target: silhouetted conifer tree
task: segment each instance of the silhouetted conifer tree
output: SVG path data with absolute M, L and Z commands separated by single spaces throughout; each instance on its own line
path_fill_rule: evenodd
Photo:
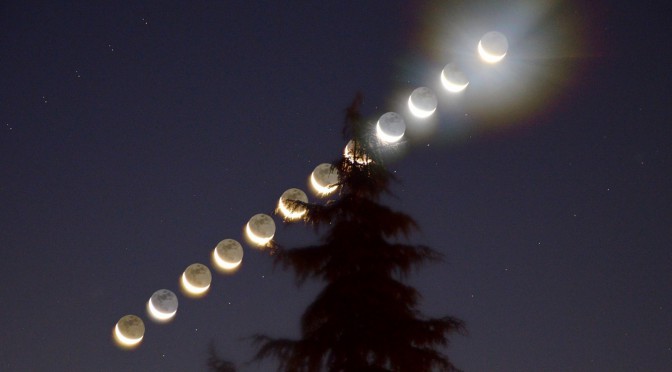
M 381 371 L 424 372 L 433 371 L 457 371 L 449 358 L 438 349 L 447 345 L 449 333 L 464 333 L 464 322 L 453 317 L 431 318 L 423 316 L 417 308 L 420 295 L 417 290 L 402 281 L 412 269 L 430 261 L 441 260 L 441 255 L 429 247 L 402 243 L 398 238 L 405 237 L 418 226 L 411 217 L 379 204 L 379 197 L 386 192 L 393 177 L 385 168 L 371 133 L 370 125 L 363 121 L 360 114 L 362 98 L 359 94 L 346 111 L 345 137 L 354 140 L 354 160 L 344 157 L 332 163 L 339 174 L 339 194 L 323 205 L 290 201 L 291 208 L 306 208 L 305 221 L 314 225 L 317 231 L 325 230 L 320 244 L 291 249 L 278 249 L 274 257 L 275 263 L 294 272 L 299 285 L 308 279 L 322 280 L 326 285 L 304 312 L 301 319 L 301 338 L 297 340 L 271 338 L 264 335 L 255 335 L 254 340 L 258 348 L 255 360 L 275 357 L 279 362 L 278 370 L 292 372 L 343 371 L 350 372 Z

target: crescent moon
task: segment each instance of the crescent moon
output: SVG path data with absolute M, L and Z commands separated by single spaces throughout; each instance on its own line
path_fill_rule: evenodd
M 130 338 L 125 336 L 121 331 L 119 327 L 119 326 L 118 322 L 115 326 L 115 336 L 118 341 L 125 346 L 132 346 L 136 345 L 141 342 L 144 336 L 140 336 L 139 338 Z
M 217 244 L 212 253 L 212 260 L 217 268 L 222 271 L 230 273 L 236 270 L 242 262 L 244 254 L 243 249 L 239 242 L 233 239 L 224 239 Z
M 212 256 L 214 261 L 217 265 L 219 267 L 227 271 L 232 271 L 239 267 L 240 264 L 242 263 L 242 259 L 238 261 L 234 262 L 231 262 L 227 261 L 219 255 L 216 248 L 213 251 Z
M 140 318 L 134 315 L 126 315 L 118 321 L 114 328 L 114 340 L 116 341 L 117 345 L 123 348 L 131 348 L 136 346 L 143 340 L 145 329 L 144 324 Z
M 246 225 L 246 229 L 247 237 L 255 244 L 259 246 L 264 246 L 271 241 L 274 236 L 275 230 L 275 224 L 271 217 L 267 215 L 263 214 L 257 214 L 250 219 Z M 252 224 L 255 224 L 255 228 L 262 227 L 268 227 L 268 236 L 262 236 L 260 235 L 252 229 Z
M 415 106 L 413 102 L 411 97 L 409 97 L 408 104 L 408 106 L 410 110 L 413 115 L 419 118 L 426 118 L 432 115 L 436 109 L 429 111 L 431 110 L 424 110 Z
M 409 109 L 413 115 L 419 118 L 426 118 L 432 115 L 436 111 L 438 102 L 435 93 L 430 89 L 426 87 L 418 87 L 410 95 L 408 102 Z
M 371 163 L 372 161 L 364 152 L 360 147 L 359 152 L 355 158 L 354 140 L 350 140 L 347 144 L 344 150 L 344 157 L 352 163 L 356 163 L 358 164 L 365 165 Z
M 327 195 L 333 192 L 337 189 L 337 186 L 328 184 L 324 185 L 319 182 L 316 178 L 315 175 L 315 171 L 311 173 L 310 180 L 311 185 L 313 188 L 317 193 L 318 194 L 322 196 Z
M 156 320 L 161 322 L 165 322 L 171 320 L 175 315 L 177 310 L 170 312 L 163 312 L 156 308 L 153 303 L 151 299 L 147 302 L 147 309 L 149 314 Z
M 394 143 L 399 141 L 404 136 L 404 132 L 400 135 L 394 136 L 387 133 L 381 128 L 379 120 L 376 125 L 376 133 L 379 139 L 380 139 L 385 142 L 390 143 Z
M 452 81 L 447 78 L 446 78 L 445 74 L 446 70 L 444 69 L 441 74 L 440 78 L 443 86 L 447 90 L 453 93 L 458 93 L 464 90 L 469 84 L 468 80 L 467 82 L 463 84 L 459 84 Z
M 505 35 L 496 31 L 489 31 L 480 40 L 477 47 L 478 53 L 483 61 L 492 64 L 499 62 L 506 56 L 508 49 L 508 41 Z
M 307 211 L 305 207 L 290 208 L 285 202 L 287 200 L 295 200 L 307 203 L 308 201 L 306 194 L 300 189 L 293 188 L 285 191 L 280 198 L 278 202 L 277 210 L 287 219 L 291 220 L 295 220 L 301 218 Z
M 205 285 L 207 286 L 201 287 L 197 286 L 191 283 L 187 277 L 186 272 L 182 275 L 181 279 L 181 283 L 183 287 L 188 293 L 192 295 L 199 296 L 206 293 L 208 290 L 210 286 L 210 284 Z
M 337 168 L 328 163 L 322 163 L 315 167 L 310 177 L 310 183 L 316 193 L 320 196 L 325 196 L 335 191 L 338 187 L 339 177 Z
M 183 291 L 186 295 L 194 297 L 199 297 L 205 294 L 211 286 L 212 276 L 208 267 L 200 263 L 195 263 L 188 266 L 183 273 L 181 279 L 181 283 Z
M 246 226 L 246 232 L 249 239 L 254 243 L 260 246 L 263 246 L 267 244 L 272 238 L 272 236 L 267 238 L 261 237 L 257 235 L 251 230 L 249 222 L 248 222 Z
M 153 293 L 147 303 L 147 311 L 153 320 L 160 322 L 166 322 L 172 319 L 176 314 L 179 304 L 176 296 L 172 291 L 165 289 L 160 289 Z
M 478 47 L 478 52 L 480 56 L 485 62 L 493 64 L 498 62 L 502 60 L 506 55 L 506 53 L 504 53 L 500 55 L 493 54 L 489 52 L 482 46 L 482 42 L 480 41 L 479 40 Z

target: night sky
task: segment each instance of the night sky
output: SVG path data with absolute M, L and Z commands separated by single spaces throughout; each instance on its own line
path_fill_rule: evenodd
M 278 198 L 287 188 L 300 187 L 315 201 L 306 180 L 316 165 L 338 159 L 346 142 L 341 133 L 344 110 L 359 90 L 365 95 L 363 114 L 370 121 L 391 110 L 407 117 L 407 136 L 386 165 L 399 179 L 383 202 L 414 217 L 421 228 L 408 241 L 428 245 L 446 255 L 443 263 L 426 265 L 409 279 L 423 295 L 421 310 L 429 316 L 453 315 L 467 322 L 468 336 L 454 336 L 446 352 L 457 366 L 468 371 L 672 371 L 672 88 L 669 5 L 661 1 L 411 1 L 142 1 L 124 2 L 4 1 L 0 7 L 0 327 L 0 369 L 6 371 L 205 371 L 210 341 L 222 357 L 238 363 L 240 371 L 268 371 L 274 363 L 244 364 L 254 352 L 246 337 L 259 333 L 297 338 L 299 316 L 320 287 L 315 282 L 297 289 L 291 274 L 273 266 L 269 255 L 244 243 L 242 229 L 252 214 L 273 212 Z M 210 266 L 210 251 L 225 237 L 243 242 L 245 254 L 241 268 L 233 275 L 214 274 L 208 296 L 194 300 L 181 294 L 177 281 L 185 268 L 196 261 Z M 132 351 L 118 349 L 111 336 L 115 322 L 128 313 L 144 319 L 147 332 L 141 345 Z M 153 323 L 144 308 L 153 291 L 164 288 L 177 292 L 180 303 L 176 318 L 168 324 Z M 500 31 L 510 39 L 507 56 L 499 65 L 486 65 L 476 57 L 476 42 L 490 30 Z M 440 102 L 434 115 L 424 122 L 410 117 L 404 101 L 420 85 L 435 89 Z M 461 62 L 472 83 L 461 95 L 451 95 L 439 86 L 439 75 L 445 63 Z M 316 241 L 320 237 L 300 224 L 283 225 L 278 217 L 275 242 L 287 247 Z

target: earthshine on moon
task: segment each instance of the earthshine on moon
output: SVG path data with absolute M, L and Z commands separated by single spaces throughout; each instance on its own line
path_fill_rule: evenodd
M 212 257 L 216 267 L 226 272 L 234 272 L 240 265 L 243 258 L 243 249 L 241 244 L 237 241 L 233 239 L 224 239 L 218 243 L 213 252 Z
M 361 147 L 355 152 L 355 142 L 351 139 L 347 144 L 344 150 L 344 157 L 352 163 L 362 164 L 362 165 L 371 163 L 372 160 L 366 155 Z
M 310 177 L 310 183 L 316 193 L 321 196 L 328 195 L 337 189 L 338 177 L 338 170 L 329 163 L 322 163 L 315 168 Z
M 265 214 L 255 214 L 249 221 L 246 226 L 247 237 L 257 246 L 265 246 L 273 237 L 276 229 L 275 224 L 272 218 Z
M 178 306 L 178 300 L 175 294 L 171 291 L 167 289 L 160 289 L 152 295 L 147 304 L 147 309 L 148 313 L 155 321 L 162 322 L 168 322 L 175 316 Z
M 426 118 L 432 115 L 436 110 L 438 102 L 435 93 L 430 89 L 426 87 L 421 87 L 414 90 L 411 94 L 408 101 L 408 107 L 413 115 L 419 118 Z
M 501 61 L 506 56 L 508 49 L 508 39 L 502 34 L 496 31 L 492 31 L 485 34 L 478 43 L 478 52 L 481 59 L 488 63 L 493 64 Z
M 376 129 L 377 137 L 382 141 L 386 143 L 391 143 L 398 142 L 404 135 L 406 127 L 405 122 L 402 116 L 394 112 L 387 112 L 381 116 L 376 125 Z
M 454 93 L 458 93 L 464 90 L 469 84 L 469 82 L 465 75 L 454 65 L 452 63 L 448 63 L 443 69 L 440 76 L 442 84 L 447 91 Z
M 138 316 L 132 315 L 124 315 L 116 324 L 114 330 L 114 339 L 119 346 L 125 348 L 132 348 L 139 345 L 144 336 L 145 330 L 144 322 Z
M 182 288 L 185 294 L 194 297 L 199 297 L 204 295 L 208 290 L 211 284 L 212 276 L 210 271 L 207 266 L 199 263 L 195 263 L 187 267 L 187 268 L 182 275 L 181 280 Z
M 301 218 L 306 212 L 306 208 L 302 206 L 297 206 L 296 208 L 292 208 L 285 203 L 285 201 L 290 200 L 294 200 L 306 203 L 308 202 L 308 198 L 304 191 L 296 188 L 292 188 L 285 191 L 281 196 L 278 202 L 277 211 L 281 213 L 286 219 L 293 220 Z

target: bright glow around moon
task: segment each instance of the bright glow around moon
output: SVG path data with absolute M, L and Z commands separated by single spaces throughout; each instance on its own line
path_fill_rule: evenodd
M 469 82 L 465 75 L 455 66 L 449 62 L 444 68 L 441 73 L 440 79 L 444 88 L 450 92 L 454 93 L 458 93 L 464 90 L 469 84 Z
M 355 150 L 355 142 L 351 139 L 346 146 L 344 150 L 344 157 L 352 163 L 362 164 L 362 165 L 371 163 L 372 160 L 366 155 L 360 145 L 359 149 Z
M 128 349 L 138 346 L 144 337 L 145 327 L 142 319 L 134 315 L 126 315 L 117 322 L 114 328 L 114 338 L 118 346 Z
M 285 201 L 290 200 L 294 200 L 302 202 L 307 204 L 308 200 L 307 195 L 301 190 L 296 188 L 292 188 L 285 191 L 281 196 L 278 202 L 277 210 L 287 219 L 291 220 L 295 220 L 301 218 L 306 212 L 306 208 L 302 206 L 298 206 L 295 208 L 290 207 L 292 206 L 287 205 Z
M 246 233 L 251 242 L 258 246 L 264 246 L 270 242 L 274 235 L 276 227 L 272 218 L 265 214 L 255 214 L 249 221 L 246 226 Z
M 478 43 L 478 53 L 482 60 L 488 63 L 493 64 L 501 61 L 506 56 L 508 49 L 508 39 L 502 34 L 496 31 L 492 31 L 485 34 Z
M 147 309 L 148 313 L 155 321 L 162 322 L 170 321 L 176 314 L 178 306 L 178 301 L 176 295 L 171 291 L 166 289 L 162 289 L 155 292 L 151 297 L 147 303 Z
M 376 130 L 377 136 L 382 142 L 391 143 L 398 142 L 404 135 L 406 127 L 405 122 L 402 116 L 394 112 L 388 112 L 381 116 L 376 125 Z
M 232 272 L 239 268 L 243 258 L 243 249 L 240 243 L 233 239 L 224 239 L 217 244 L 212 254 L 212 258 L 217 268 L 221 269 L 225 272 Z
M 413 115 L 419 118 L 426 118 L 432 115 L 436 110 L 438 102 L 435 93 L 430 89 L 426 87 L 421 87 L 414 90 L 411 94 L 408 101 L 408 107 Z
M 327 195 L 333 192 L 337 189 L 338 177 L 338 170 L 330 164 L 326 163 L 322 163 L 315 168 L 310 177 L 310 184 L 316 193 L 321 196 Z
M 184 294 L 194 297 L 199 297 L 205 294 L 210 287 L 212 278 L 210 271 L 204 264 L 196 263 L 189 266 L 183 273 L 181 279 L 181 283 Z

